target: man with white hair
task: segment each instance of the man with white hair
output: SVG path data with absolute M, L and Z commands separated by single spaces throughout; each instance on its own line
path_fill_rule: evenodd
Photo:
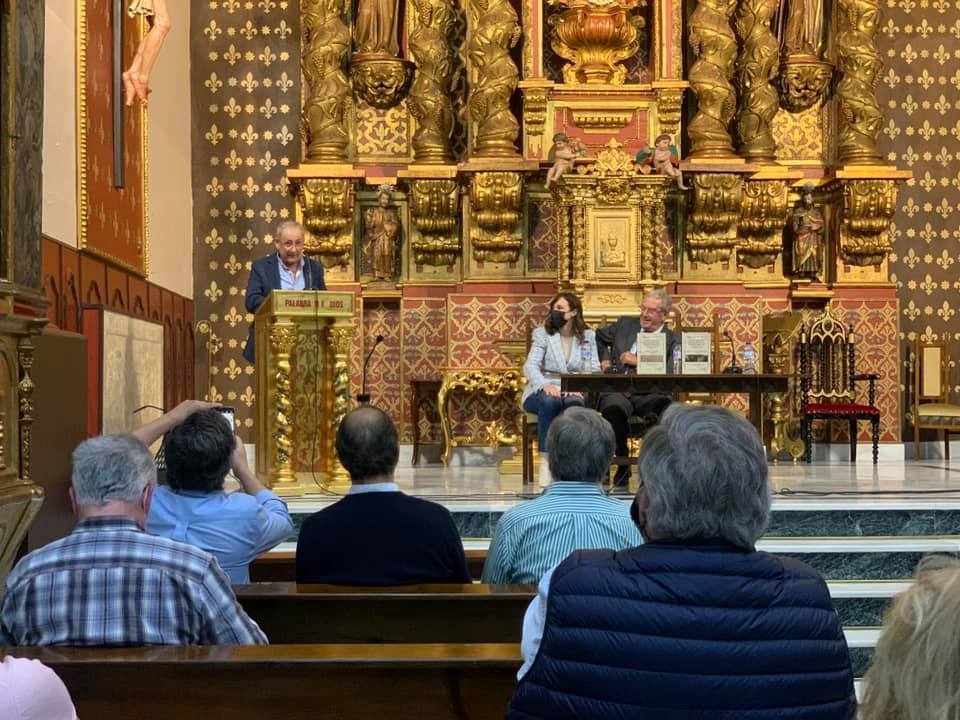
M 274 239 L 275 252 L 253 262 L 245 296 L 245 308 L 248 313 L 255 313 L 272 290 L 326 290 L 323 264 L 304 255 L 305 241 L 305 229 L 300 223 L 287 220 L 278 225 Z M 243 355 L 247 361 L 252 363 L 255 359 L 254 336 L 254 327 L 251 322 Z
M 544 576 L 524 619 L 520 679 L 506 720 L 581 720 L 585 718 L 749 718 L 753 720 L 854 720 L 857 707 L 847 643 L 825 582 L 803 561 L 756 551 L 755 545 L 769 523 L 771 504 L 764 447 L 756 429 L 741 416 L 721 407 L 673 404 L 644 439 L 639 458 L 640 487 L 630 512 L 646 543 L 620 551 L 576 551 Z
M 213 645 L 266 644 L 267 638 L 237 603 L 227 578 L 212 555 L 187 544 L 147 534 L 144 530 L 156 481 L 156 467 L 148 448 L 136 437 L 127 434 L 98 436 L 82 442 L 73 453 L 71 500 L 79 521 L 71 534 L 25 556 L 10 573 L 0 612 L 0 645 L 56 645 L 89 646 L 209 644 Z

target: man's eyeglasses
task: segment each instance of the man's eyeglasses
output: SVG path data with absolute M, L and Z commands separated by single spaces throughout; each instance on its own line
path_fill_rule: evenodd
M 644 306 L 641 309 L 641 314 L 663 314 L 662 308 L 652 308 Z

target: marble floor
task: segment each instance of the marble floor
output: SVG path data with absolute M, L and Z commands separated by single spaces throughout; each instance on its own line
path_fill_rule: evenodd
M 862 509 L 869 507 L 880 509 L 894 505 L 898 507 L 960 508 L 960 459 L 951 461 L 935 460 L 881 462 L 875 466 L 867 462 L 850 463 L 772 464 L 769 470 L 775 507 L 802 506 L 806 509 L 826 510 L 854 505 Z M 446 467 L 438 463 L 422 463 L 412 468 L 408 459 L 397 467 L 396 481 L 405 492 L 463 510 L 481 508 L 492 511 L 505 509 L 540 492 L 539 487 L 523 484 L 519 475 L 500 475 L 494 465 L 460 465 Z M 318 489 L 317 493 L 293 500 L 291 504 L 315 507 L 334 501 L 337 496 Z M 636 487 L 636 472 L 633 473 L 632 490 Z

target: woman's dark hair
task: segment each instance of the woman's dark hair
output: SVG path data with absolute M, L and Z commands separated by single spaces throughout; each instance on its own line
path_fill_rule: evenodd
M 584 342 L 584 336 L 586 328 L 581 300 L 574 294 L 569 292 L 559 292 L 553 296 L 549 302 L 548 308 L 552 310 L 555 303 L 561 298 L 566 300 L 570 311 L 576 311 L 577 313 L 573 319 L 573 329 L 574 333 L 580 342 Z M 549 314 L 544 323 L 544 327 L 547 333 L 551 335 L 560 330 L 551 324 Z
M 194 412 L 185 421 L 168 432 L 163 440 L 163 449 L 166 462 L 166 477 L 168 485 L 175 490 L 188 490 L 204 492 L 214 492 L 222 489 L 225 476 L 230 468 L 232 454 L 236 440 L 228 421 L 215 408 Z

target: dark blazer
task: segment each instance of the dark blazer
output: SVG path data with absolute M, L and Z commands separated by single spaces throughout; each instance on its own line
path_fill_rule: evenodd
M 596 342 L 600 361 L 609 360 L 613 369 L 620 371 L 624 370 L 619 361 L 621 353 L 629 351 L 635 342 L 637 334 L 641 332 L 640 318 L 635 316 L 621 316 L 615 323 L 601 327 L 596 332 Z M 674 349 L 680 342 L 680 337 L 667 327 L 663 327 L 663 331 L 666 336 L 666 350 L 667 372 L 671 372 L 671 361 Z
M 248 313 L 255 313 L 271 291 L 281 288 L 278 257 L 275 252 L 255 261 L 252 266 L 245 297 L 245 306 Z M 304 255 L 304 270 L 305 290 L 326 290 L 323 264 Z M 254 324 L 250 323 L 247 342 L 242 356 L 249 362 L 254 362 Z
M 306 519 L 300 531 L 296 553 L 296 579 L 298 583 L 316 583 L 365 586 L 382 586 L 439 583 L 471 583 L 461 539 L 449 511 L 441 505 L 395 491 L 348 495 Z

